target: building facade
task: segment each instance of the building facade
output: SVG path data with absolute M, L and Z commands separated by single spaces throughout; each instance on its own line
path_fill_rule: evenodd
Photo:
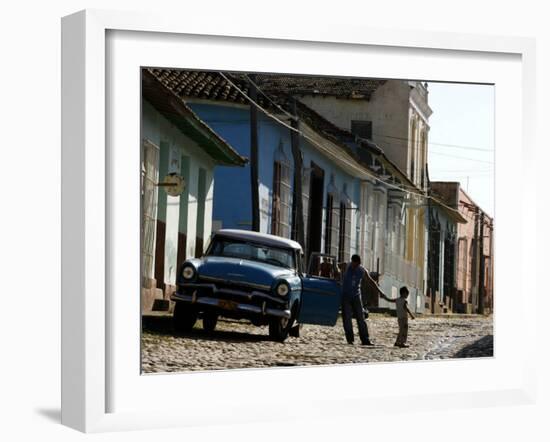
M 360 199 L 361 195 L 361 180 L 367 179 L 372 172 L 367 167 L 356 162 L 352 154 L 333 140 L 326 139 L 308 124 L 300 121 L 299 130 L 308 134 L 308 138 L 300 137 L 299 146 L 302 158 L 301 177 L 304 236 L 303 247 L 307 254 L 311 252 L 331 253 L 342 262 L 349 262 L 351 255 L 358 252 Z M 296 239 L 294 218 L 296 209 L 294 177 L 296 172 L 292 152 L 292 134 L 290 129 L 261 114 L 258 118 L 258 128 L 260 152 L 258 165 L 260 213 L 260 232 Z M 219 169 L 215 172 L 216 182 L 225 184 L 217 187 L 214 192 L 213 209 L 213 224 L 216 229 L 223 228 L 251 229 L 252 223 L 250 164 L 240 169 Z M 227 140 L 244 156 L 250 156 L 250 108 L 244 105 L 208 102 L 189 98 L 189 106 L 223 138 Z
M 446 306 L 458 313 L 478 313 L 482 314 L 491 313 L 493 309 L 493 221 L 472 199 L 460 186 L 458 182 L 432 182 L 430 185 L 436 195 L 449 206 L 457 209 L 465 222 L 457 224 L 455 253 L 456 295 L 452 299 L 452 303 Z
M 263 78 L 264 87 L 268 92 L 283 87 L 312 109 L 341 129 L 361 138 L 370 140 L 384 152 L 385 158 L 390 161 L 399 174 L 404 174 L 408 180 L 407 189 L 411 191 L 404 193 L 392 188 L 389 192 L 387 187 L 365 184 L 362 192 L 365 200 L 364 209 L 361 213 L 364 224 L 359 253 L 364 259 L 369 269 L 378 269 L 380 274 L 379 283 L 390 296 L 395 297 L 401 285 L 407 285 L 411 292 L 409 303 L 420 313 L 424 308 L 428 274 L 427 263 L 427 207 L 425 195 L 427 191 L 427 166 L 429 119 L 432 111 L 428 104 L 428 91 L 425 83 L 415 81 L 350 79 L 348 88 L 343 87 L 335 80 L 310 80 L 303 78 L 282 77 L 276 80 Z M 388 308 L 392 305 L 383 300 L 376 300 L 376 306 Z M 392 177 L 383 175 L 384 179 Z
M 457 259 L 458 245 L 457 238 L 459 225 L 467 222 L 457 211 L 452 209 L 441 201 L 437 194 L 430 192 L 434 198 L 430 199 L 429 204 L 427 222 L 428 240 L 427 269 L 428 267 L 427 283 L 426 310 L 432 313 L 449 313 L 457 310 Z
M 456 209 L 432 208 L 428 203 L 427 152 L 430 110 L 426 85 L 419 82 L 391 80 L 347 79 L 259 74 L 252 80 L 245 74 L 222 74 L 214 72 L 148 69 L 147 74 L 180 100 L 225 143 L 233 147 L 240 157 L 251 157 L 251 94 L 255 97 L 253 107 L 260 107 L 255 118 L 258 143 L 258 182 L 252 185 L 250 165 L 238 168 L 220 167 L 205 169 L 207 183 L 211 173 L 216 185 L 206 198 L 212 205 L 198 218 L 207 217 L 213 230 L 221 228 L 252 229 L 252 190 L 258 190 L 259 231 L 299 240 L 307 254 L 321 252 L 336 256 L 339 262 L 346 263 L 357 252 L 370 272 L 376 272 L 380 286 L 388 296 L 397 298 L 400 286 L 407 285 L 410 291 L 409 305 L 417 312 L 430 311 L 432 301 L 427 302 L 429 275 L 428 264 L 429 222 L 444 226 L 443 245 L 457 235 L 456 223 L 450 222 L 457 217 Z M 442 270 L 435 291 L 446 300 L 449 296 L 447 274 Z M 394 305 L 374 296 L 367 300 L 370 307 L 389 309 Z M 452 248 L 440 249 L 439 259 Z M 446 269 L 445 261 L 440 264 L 440 269 Z M 196 247 L 187 254 L 197 253 Z
M 154 78 L 144 73 L 142 80 L 141 166 L 142 244 L 142 311 L 169 308 L 169 296 L 175 289 L 177 271 L 183 261 L 190 257 L 200 256 L 212 230 L 212 205 L 214 186 L 214 169 L 219 166 L 245 166 L 246 160 L 214 132 L 182 101 L 177 99 Z M 179 187 L 168 185 L 172 183 L 180 183 Z

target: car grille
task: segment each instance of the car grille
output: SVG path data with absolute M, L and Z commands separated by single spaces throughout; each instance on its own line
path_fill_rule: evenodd
M 207 278 L 202 277 L 198 280 L 196 284 L 184 284 L 179 286 L 179 291 L 190 294 L 196 291 L 197 296 L 213 296 L 219 299 L 224 299 L 239 302 L 243 302 L 254 305 L 261 306 L 265 301 L 268 306 L 274 308 L 284 308 L 287 304 L 287 302 L 275 296 L 268 290 L 260 290 L 249 284 L 238 282 L 227 281 L 219 279 Z M 215 291 L 212 286 L 216 287 Z
M 270 287 L 268 286 L 240 281 L 234 281 L 226 279 L 212 277 L 208 277 L 200 276 L 198 282 L 213 283 L 219 288 L 238 289 L 246 292 L 259 291 L 270 295 Z

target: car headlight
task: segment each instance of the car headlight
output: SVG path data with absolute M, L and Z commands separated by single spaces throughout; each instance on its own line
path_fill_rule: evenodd
M 193 266 L 189 265 L 188 265 L 184 267 L 182 271 L 182 277 L 186 280 L 190 280 L 194 278 L 196 272 Z
M 280 296 L 285 296 L 290 292 L 290 288 L 288 284 L 285 282 L 280 282 L 276 287 L 276 293 Z

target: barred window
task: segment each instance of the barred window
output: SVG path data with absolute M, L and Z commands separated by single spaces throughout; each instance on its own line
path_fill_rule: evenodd
M 286 238 L 290 238 L 290 198 L 291 194 L 290 177 L 290 168 L 288 163 L 280 161 L 274 161 L 273 184 L 272 211 L 271 233 Z
M 348 201 L 342 200 L 339 207 L 340 209 L 339 220 L 340 228 L 339 232 L 338 253 L 338 262 L 349 262 L 350 258 L 351 236 L 351 214 L 350 205 Z
M 337 199 L 333 193 L 327 193 L 326 219 L 325 228 L 325 253 L 329 254 L 333 256 L 338 256 L 339 234 L 339 226 L 340 222 L 339 217 L 339 208 Z
M 330 254 L 331 250 L 332 236 L 332 232 L 334 221 L 333 213 L 334 199 L 332 194 L 328 193 L 327 195 L 326 212 L 325 235 L 325 253 Z
M 142 276 L 144 280 L 154 278 L 154 262 L 156 233 L 157 217 L 158 193 L 158 188 L 155 183 L 158 182 L 159 168 L 159 147 L 148 140 L 143 140 L 142 145 L 142 159 L 141 188 L 142 210 L 141 238 L 142 250 Z
M 308 228 L 307 228 L 309 220 L 309 202 L 310 180 L 310 173 L 302 173 L 302 198 L 303 214 L 304 236 L 304 243 L 303 248 L 308 242 Z

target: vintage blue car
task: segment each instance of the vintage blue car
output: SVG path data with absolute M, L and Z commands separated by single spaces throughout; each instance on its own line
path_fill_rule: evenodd
M 170 298 L 175 301 L 174 326 L 177 331 L 190 331 L 200 315 L 205 331 L 214 331 L 219 316 L 249 320 L 255 325 L 268 325 L 270 338 L 283 342 L 292 330 L 297 330 L 297 324 L 335 325 L 341 298 L 341 285 L 335 257 L 318 253 L 312 254 L 307 274 L 304 268 L 304 255 L 301 247 L 297 242 L 272 235 L 242 230 L 221 229 L 214 234 L 203 258 L 187 259 L 182 265 L 178 274 L 177 290 Z

